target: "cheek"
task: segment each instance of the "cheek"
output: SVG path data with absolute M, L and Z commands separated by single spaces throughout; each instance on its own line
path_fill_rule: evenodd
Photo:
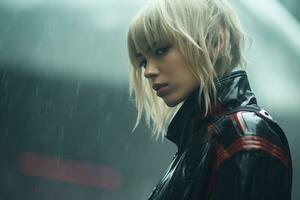
M 176 55 L 169 55 L 165 60 L 166 65 L 165 66 L 165 73 L 169 76 L 167 77 L 173 78 L 179 80 L 181 79 L 179 78 L 183 78 L 188 75 L 188 69 L 185 62 L 184 61 L 180 56 Z
M 170 78 L 173 78 L 171 79 L 182 86 L 180 87 L 189 87 L 195 80 L 194 76 L 192 74 L 189 69 L 185 64 L 186 63 L 180 62 L 176 62 L 178 63 L 174 63 L 172 69 L 168 70 L 171 72 L 169 72 Z
M 164 59 L 163 64 L 162 62 L 163 69 L 162 69 L 165 76 L 170 83 L 177 89 L 183 89 L 185 90 L 195 85 L 195 79 L 191 72 L 190 71 L 182 55 L 175 49 L 173 49 Z

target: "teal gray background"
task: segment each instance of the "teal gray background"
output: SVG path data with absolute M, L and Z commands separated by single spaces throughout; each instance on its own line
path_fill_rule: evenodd
M 132 131 L 136 114 L 133 99 L 129 99 L 128 84 L 129 63 L 126 50 L 126 34 L 128 23 L 146 0 L 75 0 L 1 0 L 0 5 L 0 155 L 0 199 L 26 200 L 67 199 L 139 200 L 146 199 L 168 165 L 177 148 L 168 141 L 154 141 L 150 136 L 150 130 L 142 123 L 133 134 Z M 294 168 L 293 199 L 300 199 L 300 157 L 299 148 L 300 140 L 299 129 L 300 95 L 299 91 L 300 79 L 300 23 L 300 2 L 296 0 L 242 0 L 231 2 L 252 42 L 246 45 L 245 52 L 249 62 L 247 70 L 252 88 L 257 97 L 259 105 L 269 111 L 285 131 L 290 144 Z M 18 170 L 18 156 L 23 152 L 34 152 L 43 155 L 57 156 L 63 159 L 77 160 L 103 166 L 110 166 L 119 171 L 122 176 L 121 186 L 113 190 L 109 190 L 50 180 L 43 178 L 25 176 Z

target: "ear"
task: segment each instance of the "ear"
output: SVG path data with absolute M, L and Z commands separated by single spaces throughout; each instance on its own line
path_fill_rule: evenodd
M 225 47 L 225 41 L 226 41 L 225 37 L 226 37 L 224 28 L 222 26 L 219 30 L 218 39 L 217 43 L 214 48 L 213 48 L 211 53 L 210 56 L 211 60 L 213 60 L 213 62 L 216 62 L 222 53 L 222 52 Z
M 219 30 L 219 36 L 218 43 L 214 50 L 214 55 L 217 55 L 224 49 L 225 45 L 225 31 L 223 27 L 222 26 Z
M 219 51 L 224 49 L 225 45 L 225 31 L 223 27 L 221 29 L 220 27 L 219 36 L 220 34 L 219 38 L 220 36 L 219 42 L 219 46 L 218 44 L 219 48 Z

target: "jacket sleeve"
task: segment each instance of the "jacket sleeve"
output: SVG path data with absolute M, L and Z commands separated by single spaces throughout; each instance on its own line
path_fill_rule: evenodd
M 209 199 L 214 200 L 264 200 L 268 199 L 277 200 L 291 200 L 292 176 L 292 166 L 289 148 L 284 134 L 280 127 L 275 123 L 271 123 L 253 113 L 237 113 L 229 117 L 230 121 L 222 125 L 225 131 L 220 134 L 216 150 L 214 166 L 214 172 L 211 179 L 209 193 Z
M 277 200 L 291 200 L 291 173 L 284 164 L 277 160 L 267 153 L 258 151 L 242 151 L 222 163 L 222 164 L 216 172 L 215 182 L 213 183 L 213 187 L 211 193 L 211 199 L 216 200 L 264 200 L 268 199 Z

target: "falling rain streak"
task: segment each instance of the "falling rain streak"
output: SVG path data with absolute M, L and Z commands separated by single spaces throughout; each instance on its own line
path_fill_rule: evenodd
M 62 126 L 60 134 L 61 139 L 65 138 L 64 137 L 65 130 L 65 126 Z
M 73 116 L 73 111 L 74 107 L 72 103 L 71 106 L 69 114 L 69 120 L 72 120 Z
M 101 138 L 101 130 L 102 129 L 98 128 L 97 135 L 97 141 L 102 141 L 100 140 Z
M 4 71 L 1 78 L 1 82 L 3 83 L 4 82 L 6 78 L 7 70 L 4 70 Z
M 37 48 L 36 53 L 39 54 L 41 49 L 42 43 L 41 41 L 40 41 Z
M 76 86 L 75 95 L 78 96 L 80 91 L 80 86 L 81 82 L 79 81 L 78 81 Z

